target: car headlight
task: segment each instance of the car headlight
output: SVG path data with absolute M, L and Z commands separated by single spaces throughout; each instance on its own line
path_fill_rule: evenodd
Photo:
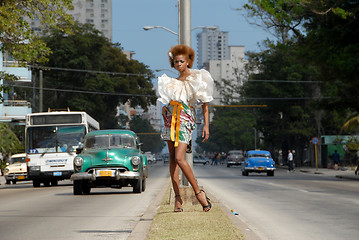
M 82 166 L 84 161 L 82 160 L 84 159 L 78 156 L 77 155 L 74 159 L 74 165 L 77 167 L 81 167 Z
M 5 172 L 8 173 L 9 171 L 9 169 L 7 168 L 5 168 Z
M 140 157 L 136 156 L 133 156 L 131 159 L 132 165 L 134 166 L 138 166 L 139 165 L 141 160 Z

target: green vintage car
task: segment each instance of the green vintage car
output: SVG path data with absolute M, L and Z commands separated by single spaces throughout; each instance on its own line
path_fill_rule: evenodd
M 89 194 L 91 189 L 97 187 L 106 187 L 119 188 L 131 186 L 134 193 L 140 193 L 146 189 L 146 180 L 148 176 L 147 161 L 146 156 L 141 153 L 140 144 L 138 137 L 132 130 L 104 130 L 92 131 L 85 136 L 84 145 L 76 151 L 78 155 L 74 158 L 74 174 L 72 174 L 71 179 L 73 182 L 73 191 L 74 195 Z

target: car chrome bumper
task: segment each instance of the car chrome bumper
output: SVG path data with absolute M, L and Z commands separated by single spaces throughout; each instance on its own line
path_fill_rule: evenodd
M 26 173 L 22 173 L 20 174 L 11 174 L 5 175 L 5 179 L 8 180 L 17 180 L 21 181 L 24 180 L 28 180 L 27 174 Z
M 247 171 L 259 171 L 257 172 L 262 171 L 273 171 L 277 168 L 271 167 L 245 167 L 244 170 Z
M 116 180 L 125 179 L 139 179 L 141 178 L 141 174 L 138 172 L 134 172 L 130 171 L 122 172 L 116 171 L 115 176 L 111 177 L 107 176 L 106 177 L 96 176 L 96 174 L 92 173 L 84 172 L 76 173 L 72 174 L 70 179 L 71 181 L 78 180 L 87 180 L 96 181 L 97 178 L 111 178 Z

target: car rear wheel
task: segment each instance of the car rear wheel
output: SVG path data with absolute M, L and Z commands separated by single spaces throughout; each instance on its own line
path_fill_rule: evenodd
M 11 182 L 14 184 L 16 184 L 16 181 L 14 180 Z
M 231 165 L 227 164 L 227 168 L 231 167 L 229 166 Z
M 141 193 L 142 189 L 142 179 L 138 179 L 134 181 L 133 189 L 133 193 Z
M 274 176 L 274 171 L 268 171 L 267 174 L 267 176 Z

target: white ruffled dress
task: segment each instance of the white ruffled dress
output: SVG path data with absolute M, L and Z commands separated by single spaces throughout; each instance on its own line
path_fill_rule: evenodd
M 194 107 L 202 103 L 213 101 L 213 92 L 214 82 L 209 72 L 203 69 L 199 70 L 195 69 L 190 69 L 190 75 L 183 81 L 169 77 L 165 74 L 158 78 L 158 89 L 160 97 L 157 100 L 165 104 L 171 114 L 167 114 L 167 123 L 164 127 L 162 133 L 162 139 L 165 141 L 169 140 L 177 142 L 182 142 L 188 144 L 192 138 L 192 132 L 195 128 L 195 114 Z M 172 120 L 173 111 L 177 104 L 182 105 L 180 112 L 180 121 L 179 130 L 174 131 L 175 137 L 171 139 L 171 124 L 173 132 L 173 124 L 177 129 L 177 117 L 175 112 L 175 118 Z

